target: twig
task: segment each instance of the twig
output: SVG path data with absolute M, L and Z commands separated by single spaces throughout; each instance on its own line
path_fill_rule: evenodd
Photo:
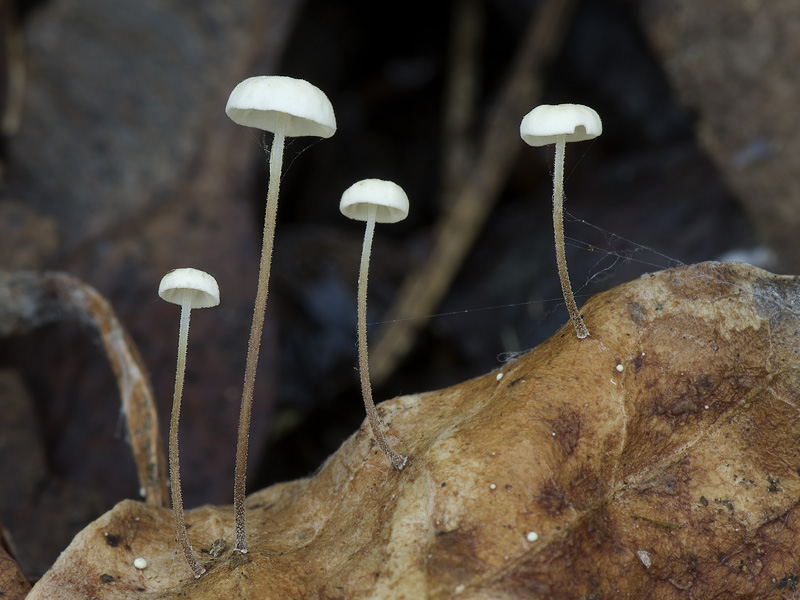
M 519 122 L 541 95 L 542 75 L 544 68 L 554 57 L 561 44 L 577 0 L 546 0 L 536 15 L 532 17 L 519 49 L 511 72 L 498 101 L 488 117 L 478 155 L 454 202 L 448 207 L 437 224 L 434 247 L 426 263 L 418 270 L 407 277 L 394 304 L 383 318 L 388 322 L 380 329 L 372 358 L 372 381 L 377 385 L 386 379 L 409 351 L 419 330 L 428 322 L 425 316 L 431 314 L 444 296 L 495 203 L 517 156 L 523 145 L 519 138 Z M 421 315 L 416 319 L 405 319 L 410 315 Z
M 0 83 L 0 136 L 10 137 L 18 131 L 21 122 L 26 76 L 24 54 L 24 46 L 21 28 L 15 14 L 15 9 L 11 0 L 0 0 L 0 78 L 4 79 Z
M 464 0 L 452 4 L 452 37 L 449 50 L 442 136 L 443 140 L 443 159 L 441 189 L 442 207 L 451 206 L 461 188 L 461 184 L 475 158 L 475 141 L 469 132 L 475 118 L 480 76 L 480 52 L 483 40 L 481 25 L 483 21 L 483 0 Z

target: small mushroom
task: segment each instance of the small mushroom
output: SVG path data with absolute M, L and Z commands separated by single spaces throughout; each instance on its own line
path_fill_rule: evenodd
M 358 284 L 358 327 L 359 369 L 364 402 L 369 422 L 377 443 L 396 469 L 402 470 L 408 459 L 394 450 L 387 439 L 373 401 L 369 369 L 366 323 L 366 306 L 369 263 L 375 223 L 393 223 L 406 219 L 409 209 L 409 201 L 403 189 L 393 182 L 376 179 L 367 179 L 355 183 L 342 194 L 340 205 L 340 212 L 348 218 L 366 222 L 366 228 L 362 251 Z
M 556 144 L 555 163 L 553 177 L 553 216 L 557 265 L 562 290 L 572 323 L 578 338 L 582 339 L 588 336 L 589 332 L 583 321 L 577 308 L 569 279 L 565 256 L 563 222 L 563 182 L 565 147 L 567 142 L 574 142 L 592 139 L 602 134 L 602 124 L 599 116 L 594 110 L 586 106 L 573 104 L 561 104 L 559 105 L 541 105 L 535 108 L 523 118 L 520 127 L 520 135 L 527 144 L 537 147 L 552 144 Z
M 247 355 L 238 434 L 234 484 L 235 550 L 247 553 L 245 520 L 246 470 L 250 418 L 256 371 L 264 321 L 281 174 L 285 137 L 315 136 L 325 138 L 331 137 L 337 131 L 333 109 L 326 95 L 316 87 L 304 80 L 281 76 L 257 76 L 244 80 L 235 87 L 230 96 L 226 108 L 227 115 L 238 124 L 274 133 L 269 162 L 269 180 L 257 293 Z
M 220 300 L 218 284 L 212 276 L 202 271 L 191 268 L 181 268 L 169 272 L 161 280 L 158 292 L 159 296 L 168 302 L 181 306 L 177 365 L 169 437 L 169 462 L 173 511 L 177 540 L 181 546 L 185 557 L 196 578 L 201 576 L 205 571 L 195 557 L 188 539 L 185 523 L 180 478 L 178 439 L 178 429 L 186 359 L 190 313 L 192 309 L 217 306 Z

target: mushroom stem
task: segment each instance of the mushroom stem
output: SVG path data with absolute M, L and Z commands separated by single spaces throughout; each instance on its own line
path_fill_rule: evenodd
M 372 243 L 376 219 L 377 207 L 373 205 L 369 209 L 362 251 L 358 285 L 358 340 L 359 368 L 363 399 L 372 431 L 378 445 L 396 469 L 402 470 L 406 463 L 407 457 L 401 455 L 394 450 L 387 439 L 373 401 L 371 383 L 369 373 L 369 364 L 367 344 L 366 313 L 367 289 L 368 274 Z
M 282 115 L 278 120 L 270 154 L 269 167 L 269 180 L 259 273 L 259 277 L 252 324 L 246 361 L 244 382 L 238 430 L 234 487 L 235 549 L 243 554 L 247 552 L 245 517 L 246 475 L 249 433 L 252 403 L 259 352 L 265 316 L 274 236 L 283 158 L 285 134 L 287 119 Z
M 190 316 L 193 293 L 185 293 L 181 303 L 181 313 L 176 374 L 169 435 L 169 461 L 171 488 L 171 494 L 176 537 L 183 551 L 185 558 L 196 579 L 205 573 L 205 569 L 200 565 L 195 557 L 188 539 L 185 522 L 180 479 L 178 436 L 179 419 L 184 379 Z
M 589 332 L 582 319 L 578 310 L 571 287 L 566 261 L 563 222 L 563 188 L 566 135 L 557 135 L 553 181 L 553 218 L 555 241 L 556 258 L 561 287 L 565 302 L 574 328 L 579 339 L 589 337 Z

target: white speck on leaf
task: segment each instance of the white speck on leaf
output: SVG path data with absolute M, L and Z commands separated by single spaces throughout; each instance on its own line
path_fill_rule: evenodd
M 643 550 L 636 551 L 638 556 L 644 566 L 649 569 L 652 563 L 651 557 L 648 552 Z

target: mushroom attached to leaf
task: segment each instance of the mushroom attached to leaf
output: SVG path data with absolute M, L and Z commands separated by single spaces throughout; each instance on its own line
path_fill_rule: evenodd
M 366 321 L 366 306 L 368 271 L 375 223 L 393 223 L 406 219 L 409 209 L 408 199 L 402 188 L 393 182 L 376 179 L 365 179 L 354 184 L 343 193 L 340 203 L 340 211 L 348 218 L 366 222 L 366 227 L 361 259 L 358 284 L 358 333 L 359 367 L 363 398 L 369 422 L 375 438 L 378 444 L 395 468 L 402 470 L 408 458 L 403 456 L 393 449 L 387 438 L 373 402 L 368 359 Z
M 552 144 L 556 146 L 553 180 L 553 216 L 556 254 L 558 271 L 562 290 L 571 321 L 578 337 L 582 339 L 588 336 L 589 332 L 579 313 L 570 284 L 565 255 L 563 221 L 563 193 L 565 143 L 592 139 L 602 134 L 602 124 L 599 116 L 594 110 L 586 106 L 574 104 L 561 104 L 559 105 L 541 105 L 535 108 L 523 118 L 520 127 L 520 135 L 527 144 L 538 147 Z
M 193 268 L 181 268 L 169 272 L 161 280 L 158 293 L 162 299 L 181 306 L 181 311 L 176 375 L 169 435 L 169 463 L 173 511 L 177 540 L 181 546 L 185 557 L 195 577 L 200 577 L 205 571 L 195 557 L 187 536 L 181 491 L 178 444 L 178 429 L 186 360 L 190 315 L 191 309 L 218 306 L 220 299 L 217 281 L 209 274 Z
M 237 443 L 234 489 L 235 549 L 243 553 L 247 552 L 245 521 L 246 469 L 250 418 L 256 371 L 264 321 L 276 218 L 285 137 L 311 136 L 329 138 L 336 132 L 336 122 L 332 106 L 325 94 L 315 86 L 303 80 L 280 76 L 257 76 L 244 80 L 235 87 L 230 96 L 226 108 L 227 115 L 238 124 L 274 133 L 269 162 L 269 180 L 257 293 L 247 355 Z

